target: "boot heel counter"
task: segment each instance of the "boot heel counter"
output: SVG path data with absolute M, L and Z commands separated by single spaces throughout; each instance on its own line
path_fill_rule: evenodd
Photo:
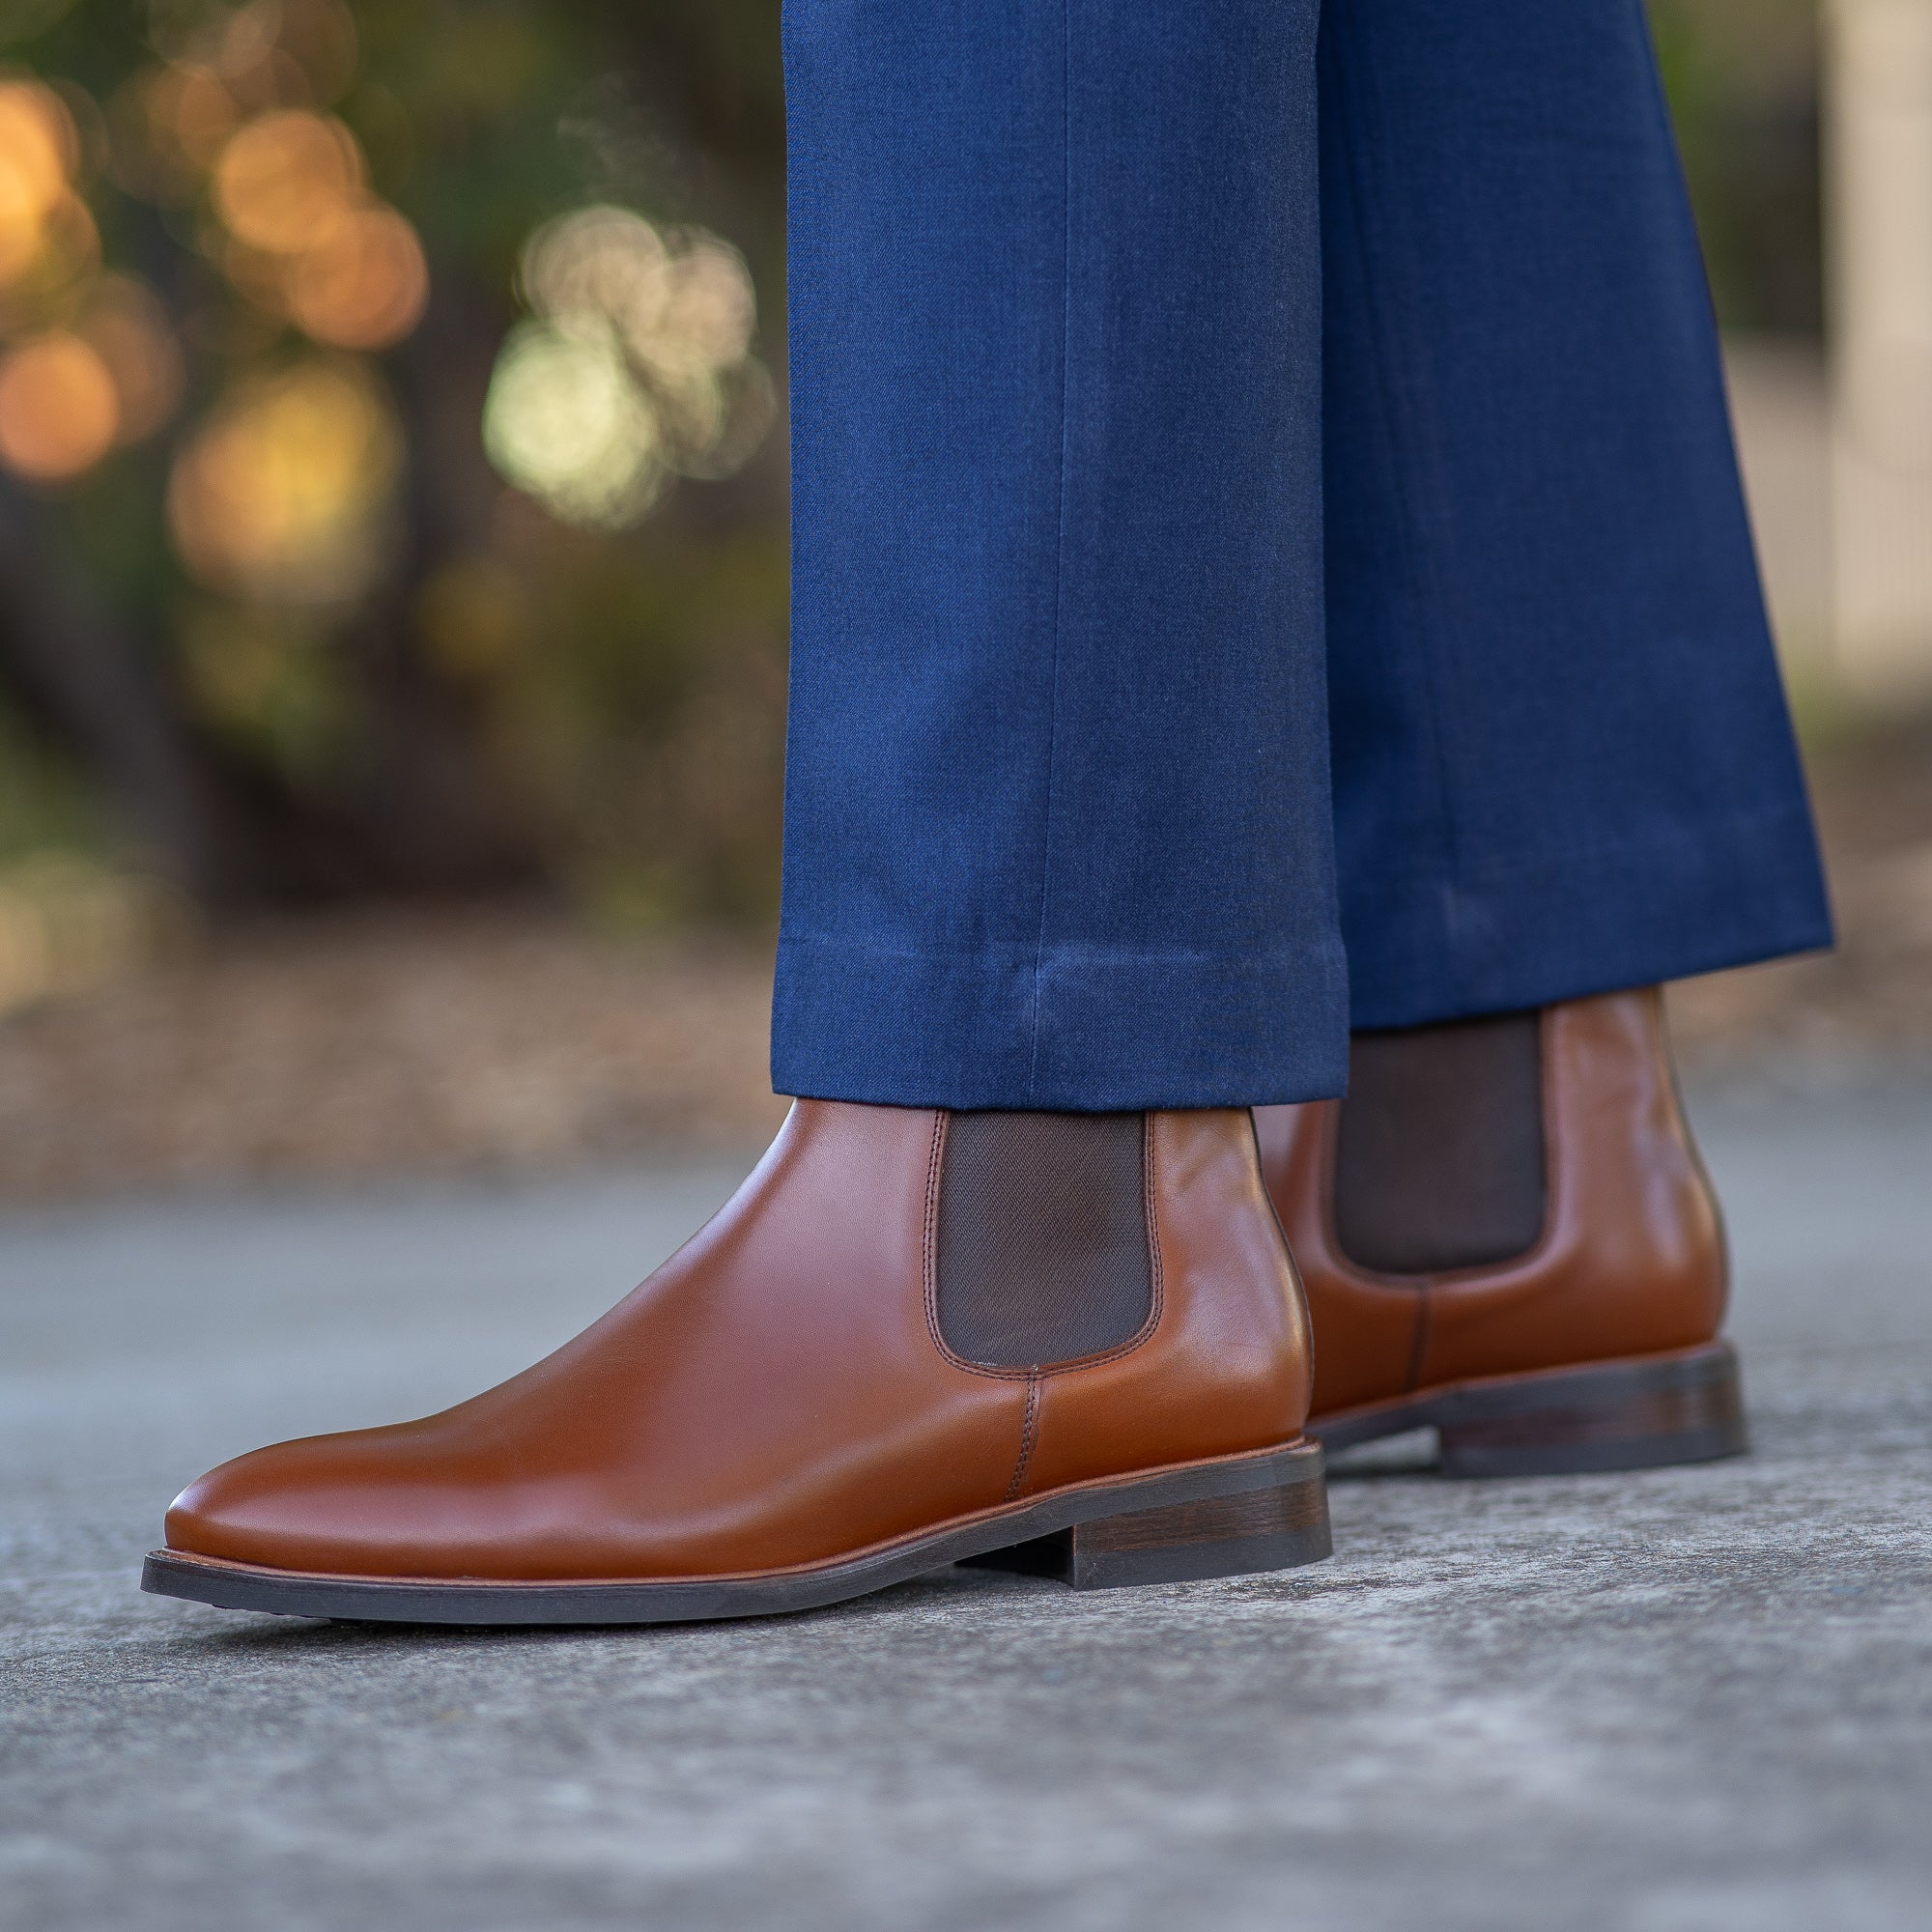
M 1662 1027 L 1661 996 L 1652 988 L 1563 1003 L 1544 1011 L 1543 1067 L 1548 1191 L 1546 1227 L 1537 1247 L 1514 1264 L 1434 1278 L 1429 1284 L 1426 1340 L 1416 1378 L 1418 1386 L 1698 1347 L 1714 1339 L 1722 1321 L 1726 1281 L 1724 1247 L 1716 1200 L 1681 1108 Z
M 1686 1278 L 1687 1297 L 1697 1310 L 1704 1332 L 1696 1339 L 1709 1341 L 1719 1334 L 1728 1310 L 1731 1286 L 1730 1243 L 1720 1200 L 1686 1108 L 1680 1073 L 1670 1045 L 1666 1011 L 1660 988 L 1652 996 L 1652 1025 L 1655 1048 L 1662 1069 L 1672 1132 L 1681 1149 L 1687 1171 L 1686 1242 L 1689 1252 Z
M 1151 1171 L 1164 1274 L 1185 1279 L 1178 1312 L 1208 1339 L 1198 1342 L 1225 1371 L 1239 1365 L 1241 1376 L 1227 1375 L 1208 1400 L 1232 1408 L 1244 1393 L 1272 1440 L 1299 1435 L 1310 1413 L 1314 1381 L 1312 1326 L 1306 1289 L 1267 1187 L 1253 1115 L 1242 1109 L 1160 1117 L 1173 1123 L 1165 1136 L 1150 1136 L 1155 1157 Z
M 1300 1283 L 1263 1182 L 1252 1123 L 1245 1110 L 1155 1113 L 1149 1116 L 1149 1203 L 1159 1310 L 1145 1337 L 1110 1360 L 1043 1370 L 1026 1492 L 1035 1493 L 1125 1465 L 1151 1467 L 1263 1449 L 1298 1440 L 1307 1418 L 1313 1382 L 1308 1316 Z
M 1693 1347 L 1713 1340 L 1721 1326 L 1728 1293 L 1728 1260 L 1718 1197 L 1691 1130 L 1671 1054 L 1660 987 L 1580 1003 L 1568 1009 L 1571 1026 L 1598 1029 L 1597 1119 L 1578 1119 L 1591 1094 L 1580 1081 L 1568 1098 L 1567 1150 L 1558 1155 L 1572 1170 L 1568 1179 L 1595 1192 L 1576 1229 L 1580 1248 L 1596 1247 L 1600 1265 L 1577 1268 L 1582 1282 L 1594 1277 L 1608 1333 L 1596 1354 L 1628 1353 Z M 1575 1171 L 1581 1164 L 1594 1170 L 1588 1178 Z
M 1211 1454 L 1294 1439 L 1306 1424 L 1313 1385 L 1311 1328 L 1305 1291 L 1264 1182 L 1252 1115 L 1244 1109 L 1166 1112 L 1149 1115 L 1148 1199 L 1161 1305 L 1158 1321 L 1136 1359 L 1139 1372 L 1173 1384 L 1176 1417 L 1183 1405 L 1196 1415 L 1191 1427 L 1215 1437 Z

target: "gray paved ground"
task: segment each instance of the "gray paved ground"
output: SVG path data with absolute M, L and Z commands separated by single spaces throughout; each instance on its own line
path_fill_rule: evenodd
M 1932 1099 L 1756 1098 L 1700 1109 L 1734 1224 L 1757 1454 L 1708 1469 L 1467 1487 L 1399 1469 L 1335 1484 L 1336 1560 L 1288 1577 L 1081 1597 L 1048 1584 L 955 1571 L 840 1610 L 771 1623 L 601 1634 L 440 1634 L 249 1619 L 136 1596 L 132 1578 L 171 1491 L 210 1462 L 268 1437 L 419 1412 L 515 1368 L 611 1298 L 727 1188 L 723 1172 L 346 1200 L 183 1204 L 15 1216 L 0 1233 L 0 1918 L 11 1926 L 201 1928 L 955 1927 L 1618 1928 L 1618 1932 L 1886 1932 L 1932 1920 Z

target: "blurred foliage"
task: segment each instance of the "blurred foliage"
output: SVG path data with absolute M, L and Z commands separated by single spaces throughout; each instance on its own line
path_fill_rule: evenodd
M 768 921 L 775 909 L 783 702 L 782 124 L 776 0 L 0 0 L 0 868 L 35 853 L 122 850 L 213 911 L 385 895 L 549 889 L 623 924 Z M 1723 318 L 1731 326 L 1803 331 L 1818 325 L 1813 0 L 1652 0 L 1660 46 Z
M 1720 321 L 1730 330 L 1815 336 L 1821 331 L 1823 303 L 1822 229 L 1819 154 L 1818 0 L 1650 0 L 1651 18 Z
M 100 818 L 71 804 L 90 787 L 114 799 L 145 860 L 214 910 L 362 895 L 559 887 L 622 921 L 767 920 L 775 904 L 784 623 L 783 439 L 774 434 L 781 356 L 782 125 L 776 0 L 670 5 L 476 0 L 0 0 L 0 843 L 88 844 Z

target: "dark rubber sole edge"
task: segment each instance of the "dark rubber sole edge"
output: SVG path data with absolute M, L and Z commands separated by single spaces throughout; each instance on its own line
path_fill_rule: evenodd
M 1117 1523 L 1254 1492 L 1294 1491 L 1303 1526 L 1297 1535 L 1237 1540 L 1238 1550 L 1210 1550 L 1201 1542 L 1155 1542 L 1130 1581 L 1178 1580 L 1228 1573 L 1231 1555 L 1238 1570 L 1279 1569 L 1318 1560 L 1330 1552 L 1321 1446 L 1305 1439 L 1281 1449 L 1069 1491 L 841 1561 L 763 1576 L 657 1582 L 482 1582 L 351 1577 L 271 1570 L 160 1549 L 147 1556 L 140 1586 L 147 1592 L 238 1610 L 341 1620 L 459 1626 L 634 1625 L 751 1617 L 817 1608 L 856 1598 L 957 1562 L 1094 1523 Z
M 1477 1478 L 1612 1472 L 1713 1461 L 1749 1449 L 1737 1356 L 1730 1343 L 1719 1341 L 1689 1350 L 1467 1382 L 1364 1410 L 1313 1421 L 1308 1430 L 1333 1451 L 1427 1426 L 1438 1431 L 1443 1476 Z

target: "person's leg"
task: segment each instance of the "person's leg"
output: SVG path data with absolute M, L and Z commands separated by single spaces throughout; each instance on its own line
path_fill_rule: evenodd
M 712 1226 L 583 1337 L 500 1388 L 426 1422 L 275 1446 L 213 1471 L 177 1502 L 150 1587 L 240 1607 L 423 1621 L 642 1621 L 803 1607 L 974 1555 L 1107 1584 L 1284 1567 L 1327 1551 L 1319 1452 L 1300 1436 L 1310 1388 L 1305 1313 L 1263 1182 L 1247 1101 L 1337 1092 L 1346 1061 L 1346 993 L 1332 890 L 1320 584 L 1319 354 L 1313 0 L 797 0 L 788 9 L 797 621 L 775 1066 L 779 1089 L 803 1095 L 766 1160 Z
M 1762 605 L 1730 438 L 1710 301 L 1639 0 L 1493 0 L 1475 8 L 1414 0 L 1326 0 L 1321 41 L 1328 618 L 1335 823 L 1354 1027 L 1387 1028 L 1514 1009 L 1662 980 L 1825 944 L 1830 932 L 1808 815 Z
M 1345 1077 L 1346 986 L 1333 897 L 1321 590 L 1320 351 L 1313 0 L 1097 0 L 999 7 L 820 0 L 789 14 L 794 600 L 784 892 L 773 1043 L 778 1091 L 902 1103 L 1072 1109 L 1243 1104 L 1339 1093 Z
M 1496 0 L 1478 8 L 1413 0 L 1325 0 L 1321 42 L 1327 600 L 1336 833 L 1355 1038 L 1348 1101 L 1261 1117 L 1270 1182 L 1307 1283 L 1317 1330 L 1318 1414 L 1330 1440 L 1436 1421 L 1450 1464 L 1466 1469 L 1603 1466 L 1717 1453 L 1743 1442 L 1728 1354 L 1715 1342 L 1724 1293 L 1722 1242 L 1668 1070 L 1656 981 L 1828 943 L 1829 925 L 1810 825 L 1760 597 L 1727 423 L 1715 327 L 1639 0 Z M 1443 1394 L 1470 1378 L 1526 1377 L 1474 1398 Z

